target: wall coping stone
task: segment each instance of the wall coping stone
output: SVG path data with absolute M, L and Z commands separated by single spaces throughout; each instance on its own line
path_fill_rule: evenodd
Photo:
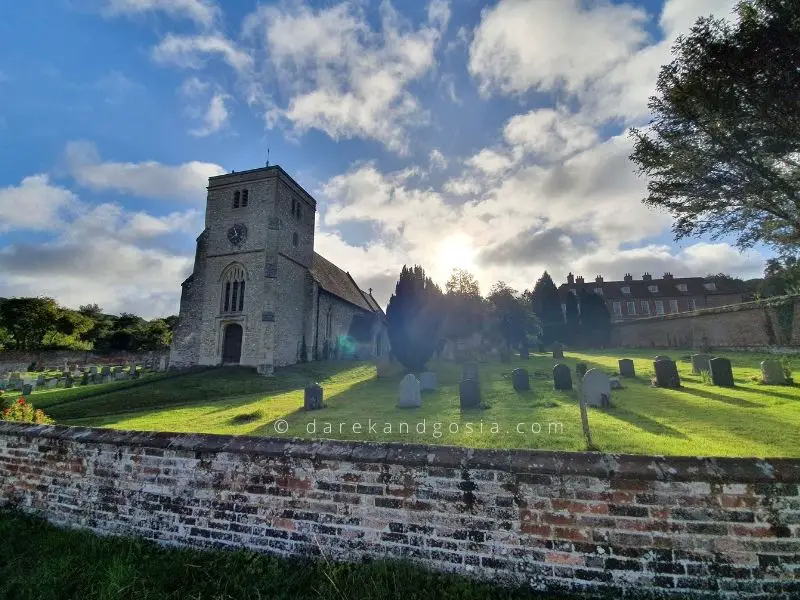
M 515 473 L 528 473 L 587 476 L 611 479 L 658 481 L 685 481 L 757 483 L 800 483 L 800 459 L 787 458 L 658 456 L 613 454 L 593 452 L 564 452 L 518 449 L 482 449 L 435 445 L 264 437 L 187 433 L 153 432 L 7 422 L 0 421 L 0 436 L 51 439 L 80 443 L 131 446 L 210 453 L 221 452 L 296 459 L 327 460 L 468 469 L 492 469 Z

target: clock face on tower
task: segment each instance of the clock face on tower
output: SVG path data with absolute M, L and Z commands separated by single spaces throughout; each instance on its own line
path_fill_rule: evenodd
M 239 223 L 234 225 L 228 230 L 227 237 L 230 243 L 236 246 L 241 245 L 245 240 L 247 236 L 247 227 L 243 224 Z

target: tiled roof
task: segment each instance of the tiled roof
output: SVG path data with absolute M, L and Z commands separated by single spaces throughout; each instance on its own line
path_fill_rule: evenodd
M 371 296 L 360 290 L 350 275 L 331 262 L 315 252 L 313 256 L 310 272 L 312 276 L 322 289 L 335 296 L 368 312 L 383 312 Z
M 647 281 L 643 280 L 623 281 L 609 281 L 597 282 L 593 280 L 588 280 L 583 283 L 563 284 L 559 287 L 559 295 L 563 298 L 568 294 L 570 289 L 575 289 L 579 294 L 582 289 L 593 291 L 597 288 L 603 289 L 602 298 L 607 299 L 637 299 L 672 298 L 728 294 L 737 294 L 737 290 L 716 284 L 716 290 L 709 290 L 704 287 L 705 279 L 701 277 L 691 277 L 689 278 L 655 279 Z M 625 294 L 621 291 L 623 287 L 630 287 L 630 294 Z M 682 291 L 677 288 L 680 283 L 686 286 L 686 291 Z M 657 292 L 651 292 L 648 286 L 657 286 Z

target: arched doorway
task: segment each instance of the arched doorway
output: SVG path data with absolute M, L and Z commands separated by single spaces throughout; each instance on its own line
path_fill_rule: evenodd
M 243 333 L 241 325 L 233 323 L 226 326 L 224 335 L 223 350 L 223 354 L 222 359 L 225 364 L 233 363 L 238 364 L 241 358 L 241 349 Z

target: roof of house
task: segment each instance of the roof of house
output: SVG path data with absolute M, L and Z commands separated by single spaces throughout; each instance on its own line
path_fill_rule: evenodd
M 675 278 L 644 280 L 620 281 L 606 281 L 598 282 L 594 280 L 571 284 L 566 283 L 559 286 L 559 295 L 563 298 L 571 289 L 575 289 L 579 294 L 582 289 L 593 291 L 597 288 L 601 288 L 603 299 L 636 299 L 690 297 L 696 296 L 738 294 L 737 290 L 715 283 L 715 289 L 710 290 L 705 287 L 706 281 L 703 277 L 690 277 L 688 278 Z M 677 285 L 686 285 L 686 291 L 679 290 Z M 630 293 L 623 293 L 622 287 L 630 288 Z M 656 286 L 657 291 L 650 291 L 650 286 Z
M 313 278 L 323 290 L 345 301 L 371 313 L 384 313 L 370 293 L 363 292 L 356 284 L 352 277 L 345 271 L 315 252 L 313 257 L 310 271 Z

